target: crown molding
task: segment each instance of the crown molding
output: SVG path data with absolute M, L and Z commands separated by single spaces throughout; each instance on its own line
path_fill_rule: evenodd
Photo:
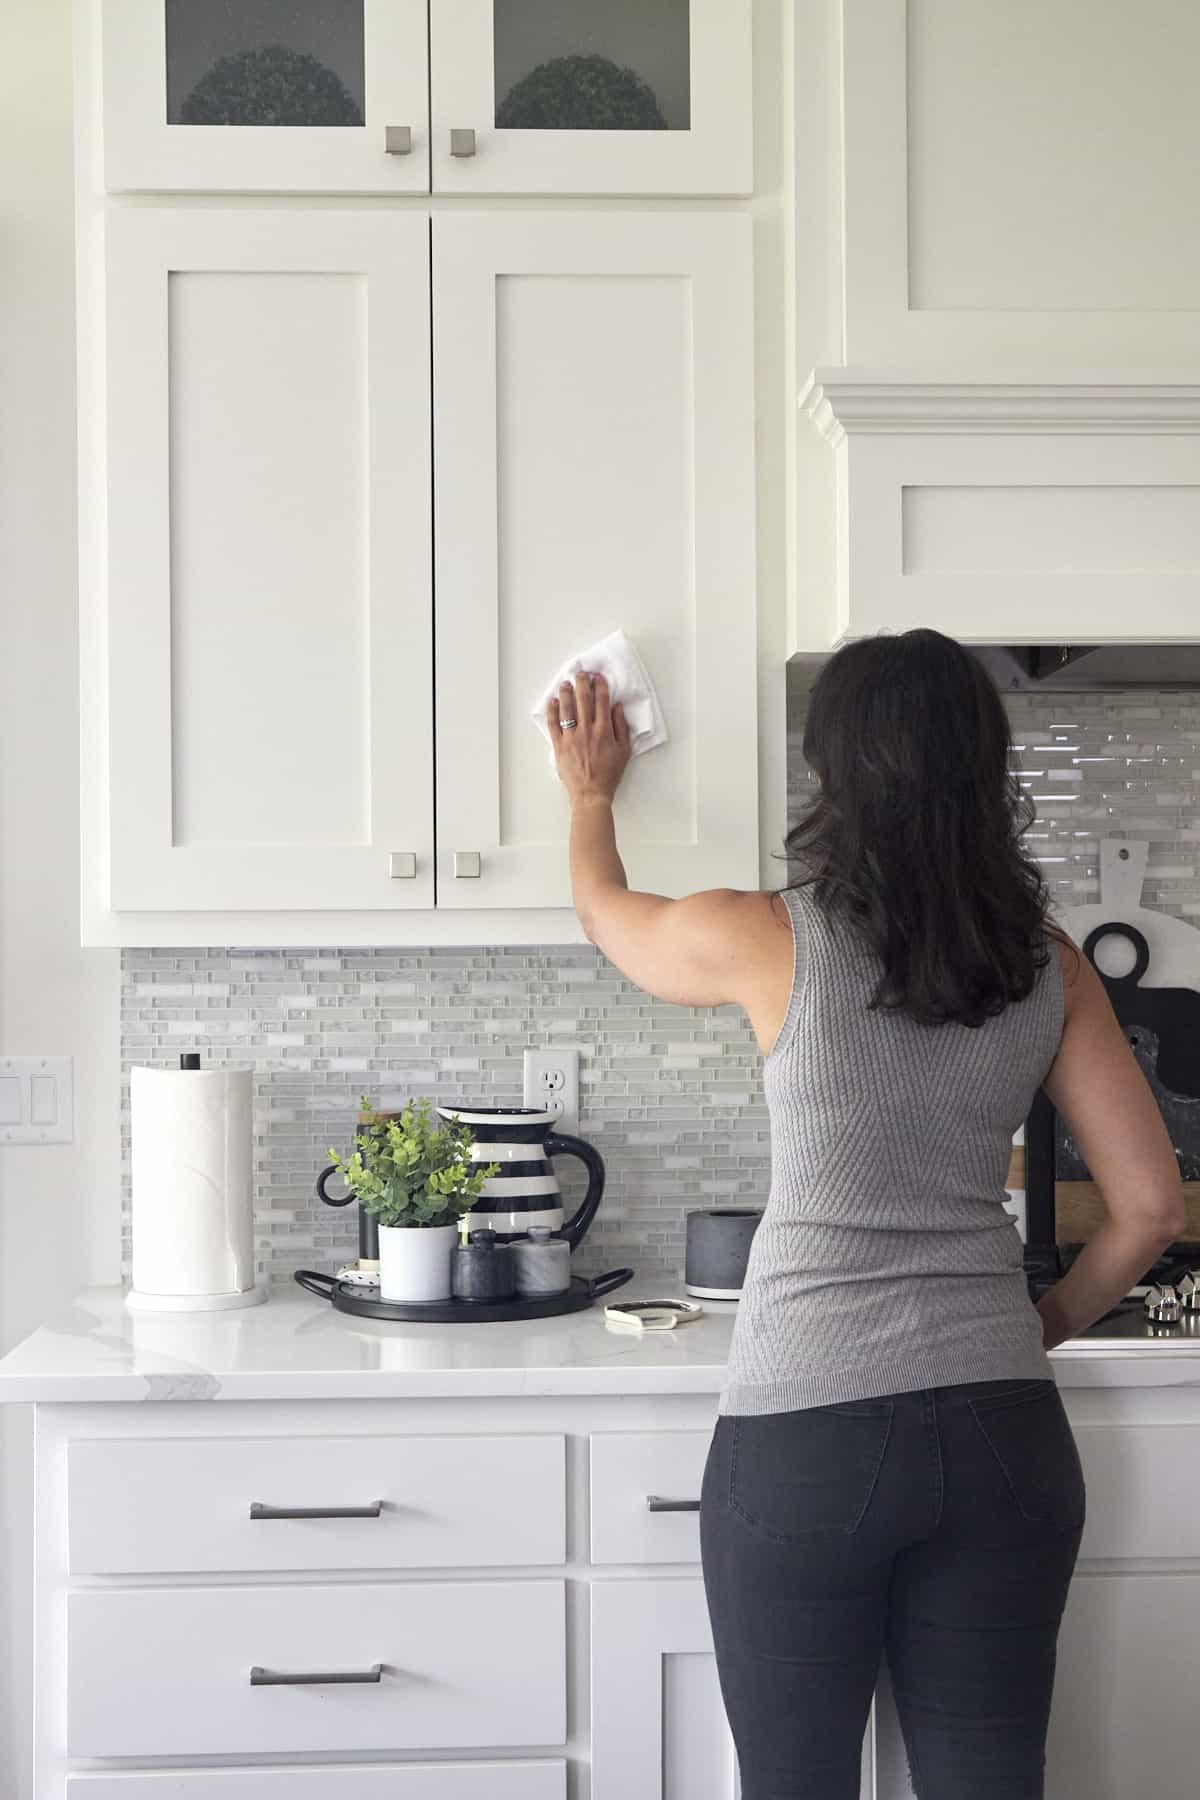
M 837 446 L 848 434 L 1184 434 L 1200 432 L 1200 381 L 1159 372 L 1130 374 L 1088 373 L 1069 379 L 1039 380 L 1015 376 L 1001 380 L 839 368 L 814 368 L 800 393 L 798 404 L 830 442 Z

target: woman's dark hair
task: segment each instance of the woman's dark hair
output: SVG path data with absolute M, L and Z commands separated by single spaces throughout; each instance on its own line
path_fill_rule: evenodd
M 1048 894 L 1039 869 L 1020 842 L 1035 813 L 1011 768 L 1012 744 L 1004 705 L 981 664 L 953 640 L 931 629 L 859 640 L 838 651 L 819 674 L 811 693 L 802 750 L 820 785 L 784 844 L 825 915 L 842 917 L 872 946 L 883 966 L 870 1006 L 903 1011 L 922 1024 L 955 1021 L 974 1028 L 1028 995 L 1052 951 L 1047 939 L 1062 935 L 1046 924 Z

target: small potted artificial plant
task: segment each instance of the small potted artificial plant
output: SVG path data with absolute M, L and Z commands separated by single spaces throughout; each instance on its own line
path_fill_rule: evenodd
M 448 1299 L 451 1294 L 450 1260 L 460 1217 L 475 1205 L 487 1180 L 500 1165 L 471 1162 L 472 1130 L 455 1119 L 436 1125 L 428 1099 L 410 1103 L 397 1115 L 379 1115 L 364 1098 L 354 1152 L 346 1159 L 331 1149 L 332 1161 L 358 1200 L 379 1224 L 380 1292 L 383 1300 L 416 1303 Z

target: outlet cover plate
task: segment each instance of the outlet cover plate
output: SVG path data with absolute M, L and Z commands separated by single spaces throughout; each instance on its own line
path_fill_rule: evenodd
M 566 1133 L 577 1133 L 579 1128 L 579 1053 L 577 1049 L 546 1047 L 537 1049 L 527 1048 L 524 1053 L 524 1102 L 526 1106 L 555 1110 L 558 1115 L 557 1127 Z
M 73 1139 L 73 1062 L 70 1056 L 0 1056 L 0 1147 L 10 1144 L 43 1145 L 72 1143 Z

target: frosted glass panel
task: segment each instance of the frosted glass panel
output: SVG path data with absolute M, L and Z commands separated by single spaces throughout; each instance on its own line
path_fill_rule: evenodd
M 166 95 L 168 124 L 267 126 L 362 126 L 365 100 L 363 0 L 166 0 Z
M 500 129 L 687 130 L 690 125 L 690 0 L 494 0 L 495 125 Z

